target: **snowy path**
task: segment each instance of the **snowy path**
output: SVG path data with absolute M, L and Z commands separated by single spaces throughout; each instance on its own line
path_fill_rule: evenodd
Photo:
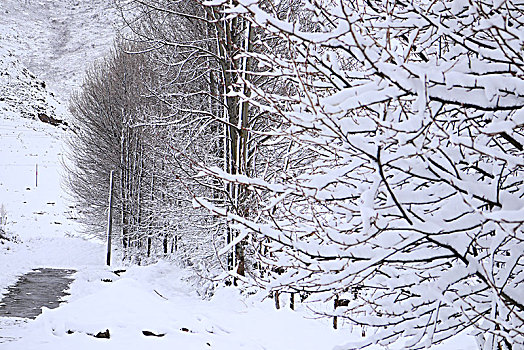
M 63 297 L 69 294 L 65 292 L 72 280 L 69 277 L 75 270 L 54 269 L 44 268 L 34 270 L 20 277 L 16 284 L 8 288 L 8 292 L 0 301 L 0 344 L 17 341 L 21 337 L 13 336 L 13 332 L 26 325 L 29 319 L 33 319 L 42 313 L 42 307 L 53 308 L 58 307 Z

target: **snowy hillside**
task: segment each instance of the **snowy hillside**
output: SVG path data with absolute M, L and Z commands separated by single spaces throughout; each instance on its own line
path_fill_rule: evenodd
M 46 89 L 45 82 L 39 80 L 22 65 L 10 50 L 0 49 L 0 111 L 1 115 L 0 124 L 0 200 L 7 213 L 6 227 L 8 231 L 15 232 L 24 238 L 36 235 L 35 226 L 55 227 L 53 233 L 61 234 L 65 231 L 72 231 L 65 219 L 66 208 L 61 194 L 60 175 L 62 147 L 61 139 L 67 130 L 61 121 L 65 115 L 64 107 Z M 53 122 L 56 126 L 41 121 Z
M 9 236 L 22 243 L 3 242 L 0 246 L 0 263 L 2 270 L 0 277 L 0 291 L 13 281 L 17 274 L 40 265 L 68 266 L 75 261 L 82 264 L 92 262 L 93 250 L 99 250 L 99 246 L 77 238 L 64 240 L 64 235 L 71 235 L 78 230 L 72 211 L 67 204 L 61 182 L 62 168 L 63 140 L 68 131 L 61 120 L 66 119 L 66 108 L 47 90 L 45 82 L 35 77 L 17 58 L 12 51 L 1 48 L 0 53 L 0 121 L 0 206 L 4 207 L 3 227 Z
M 41 266 L 79 268 L 83 266 L 103 263 L 103 247 L 95 242 L 89 242 L 79 237 L 73 238 L 78 230 L 72 209 L 68 205 L 62 184 L 64 140 L 69 132 L 63 120 L 69 119 L 66 102 L 71 89 L 78 88 L 84 67 L 110 45 L 112 39 L 111 26 L 105 31 L 97 27 L 105 25 L 106 21 L 94 21 L 87 10 L 92 9 L 95 14 L 104 14 L 104 7 L 96 8 L 94 2 L 89 1 L 75 2 L 82 10 L 72 16 L 73 2 L 45 1 L 14 1 L 6 0 L 1 2 L 0 10 L 0 205 L 2 217 L 2 231 L 6 231 L 10 241 L 0 240 L 0 295 L 23 273 Z M 53 33 L 61 27 L 64 32 L 60 47 Z M 70 25 L 79 30 L 88 30 L 82 38 L 68 29 Z M 0 326 L 1 331 L 8 329 L 6 319 L 1 319 Z M 78 21 L 91 21 L 92 25 L 78 26 Z M 95 38 L 99 35 L 99 40 L 86 40 L 86 34 Z M 102 48 L 96 50 L 92 49 L 92 43 Z M 63 19 L 53 27 L 57 18 Z
M 90 63 L 104 54 L 110 46 L 115 33 L 117 13 L 112 7 L 112 1 L 96 0 L 2 0 L 0 6 L 0 47 L 9 47 L 21 61 L 35 74 L 49 85 L 51 89 L 56 92 L 60 100 L 67 101 L 71 93 L 79 87 L 83 78 L 83 73 Z

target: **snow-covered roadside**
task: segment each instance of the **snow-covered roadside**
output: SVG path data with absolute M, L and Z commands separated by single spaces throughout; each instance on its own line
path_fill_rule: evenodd
M 187 283 L 187 271 L 179 269 L 168 263 L 161 262 L 147 267 L 132 267 L 119 276 L 106 268 L 85 268 L 76 274 L 71 289 L 72 294 L 67 303 L 54 310 L 46 309 L 36 320 L 11 329 L 9 335 L 20 340 L 16 342 L 4 344 L 2 350 L 43 350 L 124 349 L 128 350 L 153 348 L 157 350 L 166 349 L 214 349 L 231 350 L 235 349 L 308 350 L 333 349 L 338 345 L 360 339 L 359 331 L 351 333 L 349 329 L 332 330 L 329 319 L 312 319 L 306 309 L 301 306 L 295 312 L 286 307 L 276 311 L 272 300 L 260 300 L 259 295 L 247 296 L 240 295 L 238 289 L 233 287 L 220 287 L 210 301 L 202 300 Z M 465 335 L 432 349 L 474 350 L 476 345 Z M 108 330 L 109 339 L 94 337 Z M 371 350 L 385 349 L 381 347 L 370 347 Z
M 42 237 L 34 236 L 20 243 L 5 242 L 0 245 L 0 300 L 3 293 L 7 292 L 7 287 L 15 283 L 19 276 L 35 268 L 46 267 L 74 269 L 78 271 L 82 271 L 102 265 L 104 257 L 103 246 L 94 242 L 89 242 L 79 238 L 67 237 Z M 0 317 L 0 349 L 4 349 L 8 341 L 16 341 L 19 337 L 18 332 L 27 324 L 28 320 L 23 319 Z
M 201 300 L 184 281 L 183 277 L 186 272 L 166 263 L 145 267 L 132 267 L 120 277 L 102 269 L 85 270 L 77 274 L 71 289 L 72 295 L 69 302 L 54 310 L 45 310 L 43 314 L 24 328 L 19 328 L 21 340 L 7 345 L 4 349 L 54 349 L 142 349 L 153 346 L 157 349 L 287 349 L 329 349 L 347 339 L 347 332 L 336 332 L 325 322 L 303 318 L 301 314 L 288 309 L 274 310 L 273 301 L 260 302 L 257 298 L 247 298 L 240 296 L 237 289 L 229 287 L 220 288 L 210 301 Z M 92 336 L 109 329 L 110 339 L 98 339 Z M 161 337 L 143 335 L 143 331 L 149 331 Z

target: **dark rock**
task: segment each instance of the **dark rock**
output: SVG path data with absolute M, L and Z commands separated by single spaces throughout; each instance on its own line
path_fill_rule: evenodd
M 94 337 L 97 338 L 105 339 L 109 339 L 110 338 L 110 334 L 108 329 L 105 330 L 107 331 L 97 333 Z
M 58 119 L 55 118 L 44 113 L 38 113 L 37 116 L 40 121 L 50 124 L 54 126 L 57 126 L 64 123 L 62 120 Z
M 165 333 L 161 333 L 157 334 L 156 333 L 149 331 L 145 330 L 141 332 L 144 334 L 142 335 L 147 336 L 161 337 L 165 336 Z
M 334 306 L 335 308 L 340 307 L 345 307 L 349 306 L 350 302 L 350 300 L 348 299 L 340 299 L 336 298 L 334 302 Z

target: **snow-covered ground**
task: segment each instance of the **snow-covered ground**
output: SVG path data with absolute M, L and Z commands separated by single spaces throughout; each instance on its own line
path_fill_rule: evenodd
M 334 331 L 326 324 L 316 320 L 305 319 L 300 314 L 287 309 L 275 311 L 272 301 L 261 302 L 257 299 L 241 298 L 237 289 L 230 287 L 221 288 L 210 301 L 201 300 L 182 279 L 186 271 L 177 269 L 165 262 L 147 267 L 134 267 L 120 277 L 112 273 L 99 270 L 85 270 L 79 273 L 72 287 L 71 301 L 57 309 L 45 311 L 37 320 L 17 329 L 21 333 L 11 332 L 11 336 L 15 337 L 25 334 L 32 335 L 14 343 L 7 344 L 6 349 L 44 350 L 73 349 L 145 349 L 149 347 L 156 349 L 272 349 L 276 350 L 301 349 L 329 349 L 345 340 L 347 333 Z M 93 335 L 109 330 L 110 339 L 97 339 Z M 148 331 L 160 336 L 146 336 L 142 331 Z M 114 282 L 101 282 L 102 278 Z
M 301 304 L 298 311 L 293 311 L 286 307 L 276 311 L 272 299 L 260 300 L 259 296 L 242 296 L 236 287 L 220 287 L 210 301 L 202 300 L 187 282 L 188 271 L 179 269 L 168 263 L 161 262 L 154 265 L 145 267 L 132 267 L 119 276 L 107 269 L 94 267 L 81 269 L 75 276 L 71 289 L 72 294 L 67 303 L 54 310 L 47 309 L 33 322 L 17 324 L 4 332 L 4 336 L 20 340 L 0 345 L 1 350 L 69 350 L 108 349 L 112 350 L 145 349 L 173 349 L 196 350 L 205 349 L 296 350 L 345 349 L 337 345 L 357 340 L 361 337 L 359 328 L 334 330 L 327 319 L 313 319 Z M 472 350 L 476 347 L 466 335 L 434 348 L 440 350 Z M 108 331 L 109 339 L 94 336 Z M 370 347 L 371 350 L 385 349 L 381 347 Z
M 7 214 L 6 230 L 19 243 L 3 241 L 0 245 L 0 295 L 21 274 L 37 267 L 60 267 L 77 270 L 68 302 L 53 310 L 46 309 L 35 321 L 0 318 L 0 350 L 65 349 L 272 349 L 328 349 L 361 338 L 361 330 L 345 328 L 334 331 L 330 319 L 315 319 L 303 304 L 297 304 L 297 311 L 292 311 L 286 306 L 276 311 L 272 300 L 261 300 L 259 295 L 241 296 L 236 288 L 221 287 L 211 300 L 201 300 L 189 282 L 189 272 L 164 262 L 148 267 L 129 267 L 120 277 L 104 266 L 105 254 L 103 242 L 84 239 L 79 233 L 73 209 L 69 207 L 62 184 L 64 139 L 69 131 L 65 127 L 49 125 L 38 120 L 38 113 L 66 121 L 69 115 L 65 103 L 73 89 L 78 88 L 84 68 L 110 46 L 115 13 L 108 10 L 109 2 L 101 0 L 2 0 L 0 6 L 0 202 Z M 473 339 L 465 335 L 435 349 L 471 350 L 476 348 Z M 93 336 L 108 329 L 111 339 L 100 339 Z M 161 337 L 143 335 L 143 331 L 149 331 Z

